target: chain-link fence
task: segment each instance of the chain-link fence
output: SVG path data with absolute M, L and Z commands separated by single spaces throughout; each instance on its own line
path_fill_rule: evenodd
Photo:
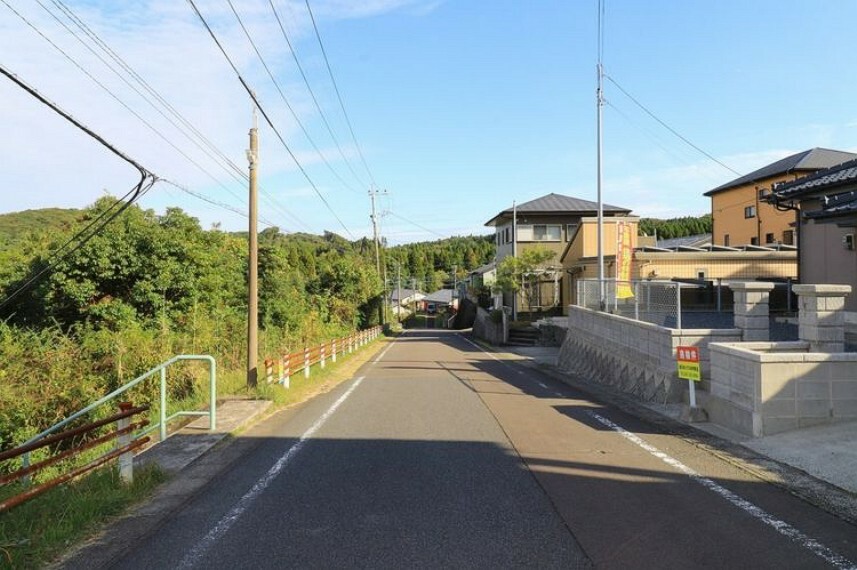
M 671 281 L 641 280 L 624 282 L 606 279 L 601 286 L 597 279 L 577 280 L 577 305 L 608 312 L 672 328 L 733 328 L 734 295 L 728 281 L 720 279 L 709 281 Z M 795 330 L 786 330 L 779 318 L 795 314 L 797 303 L 792 290 L 793 281 L 785 282 L 775 282 L 769 298 L 769 309 L 772 320 L 772 338 L 779 340 L 789 340 L 797 334 Z
M 682 284 L 677 282 L 649 280 L 626 281 L 587 279 L 577 281 L 577 305 L 593 309 L 600 310 L 671 328 L 682 329 L 681 298 Z

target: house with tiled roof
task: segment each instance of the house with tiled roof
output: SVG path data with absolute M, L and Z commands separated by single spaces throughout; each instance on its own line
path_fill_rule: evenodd
M 857 229 L 857 158 L 826 169 L 796 181 L 776 185 L 767 199 L 773 207 L 799 212 L 799 223 L 797 227 L 801 242 L 798 258 L 799 278 L 802 283 L 829 284 L 846 284 L 852 286 L 852 294 L 846 297 L 846 311 L 857 312 L 857 245 L 854 240 Z
M 496 260 L 499 266 L 503 259 L 535 247 L 545 248 L 555 253 L 555 259 L 546 266 L 543 281 L 531 295 L 519 295 L 516 302 L 518 309 L 528 312 L 561 312 L 570 302 L 568 277 L 563 270 L 561 257 L 586 221 L 590 222 L 597 216 L 598 206 L 597 202 L 560 194 L 552 193 L 502 210 L 484 225 L 494 228 L 497 251 Z M 615 228 L 615 221 L 630 215 L 630 209 L 602 203 L 605 224 Z M 613 240 L 605 238 L 605 253 L 610 246 L 615 254 L 615 229 L 613 229 Z M 503 300 L 503 305 L 512 306 L 511 294 L 506 293 Z M 586 223 L 586 234 L 594 226 Z M 525 304 L 525 299 L 532 300 L 532 306 Z M 633 234 L 636 236 L 636 217 Z
M 790 245 L 798 245 L 795 227 L 797 222 L 795 211 L 777 208 L 765 200 L 774 184 L 794 181 L 826 168 L 857 158 L 854 153 L 821 148 L 813 148 L 781 159 L 706 192 L 705 195 L 711 198 L 713 244 L 725 246 L 760 245 L 773 245 L 779 243 Z

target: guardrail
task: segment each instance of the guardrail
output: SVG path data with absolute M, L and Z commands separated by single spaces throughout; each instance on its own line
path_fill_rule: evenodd
M 266 379 L 269 384 L 276 382 L 289 389 L 291 376 L 299 372 L 303 371 L 305 378 L 310 378 L 311 367 L 318 364 L 323 369 L 328 359 L 336 363 L 338 354 L 349 354 L 378 337 L 382 331 L 380 325 L 354 333 L 346 337 L 336 339 L 311 347 L 305 347 L 301 350 L 283 354 L 277 359 L 270 358 L 265 360 Z
M 213 432 L 216 428 L 216 363 L 213 357 L 206 355 L 178 355 L 153 368 L 86 407 L 45 430 L 23 443 L 21 447 L 36 443 L 109 401 L 116 398 L 155 374 L 160 372 L 159 409 L 159 421 L 142 432 L 143 435 L 158 428 L 161 442 L 167 437 L 167 423 L 179 416 L 209 416 L 209 430 Z M 209 363 L 209 411 L 179 411 L 167 417 L 167 400 L 166 396 L 167 376 L 166 371 L 168 367 L 180 361 L 205 361 Z M 28 468 L 30 460 L 30 455 L 28 451 L 22 455 L 22 468 Z
M 79 444 L 31 465 L 24 465 L 20 468 L 0 477 L 0 486 L 5 486 L 20 480 L 28 480 L 34 474 L 115 439 L 117 440 L 114 449 L 95 458 L 83 465 L 72 469 L 36 486 L 28 488 L 24 491 L 0 502 L 0 513 L 21 504 L 55 487 L 101 466 L 118 457 L 121 480 L 126 483 L 133 482 L 133 451 L 151 440 L 148 436 L 141 437 L 133 432 L 149 424 L 148 418 L 132 423 L 129 418 L 149 410 L 149 406 L 134 407 L 130 402 L 119 403 L 120 411 L 106 418 L 43 438 L 0 453 L 0 462 L 7 461 L 29 455 L 32 451 L 91 433 L 107 425 L 116 424 L 115 430 Z

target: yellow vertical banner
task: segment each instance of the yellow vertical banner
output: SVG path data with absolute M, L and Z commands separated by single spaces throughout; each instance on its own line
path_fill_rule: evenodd
M 633 254 L 632 245 L 632 225 L 624 222 L 618 222 L 617 227 L 616 280 L 616 299 L 625 299 L 634 297 L 633 289 L 630 282 L 631 276 L 631 267 Z

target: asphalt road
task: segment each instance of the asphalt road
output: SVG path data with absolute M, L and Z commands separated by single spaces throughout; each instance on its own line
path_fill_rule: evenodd
M 218 477 L 157 532 L 128 551 L 114 568 L 578 568 L 806 568 L 853 567 L 857 557 L 857 529 L 671 434 L 602 404 L 535 371 L 488 353 L 458 334 L 445 331 L 410 331 L 358 372 L 357 377 L 295 411 L 278 414 L 246 435 L 260 439 L 254 450 Z

